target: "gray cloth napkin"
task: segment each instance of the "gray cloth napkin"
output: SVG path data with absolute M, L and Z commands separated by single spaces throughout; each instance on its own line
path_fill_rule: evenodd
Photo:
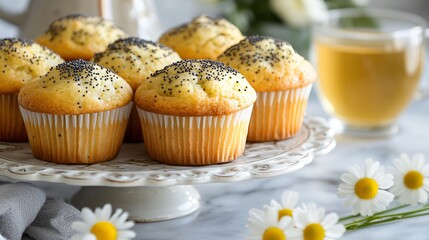
M 71 228 L 72 222 L 81 220 L 80 213 L 77 209 L 59 199 L 47 199 L 43 190 L 34 185 L 26 183 L 0 183 L 0 235 L 9 240 L 33 239 L 38 240 L 63 240 L 70 239 L 76 232 Z

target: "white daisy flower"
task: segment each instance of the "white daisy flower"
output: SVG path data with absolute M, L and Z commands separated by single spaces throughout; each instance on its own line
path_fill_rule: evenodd
M 408 204 L 415 205 L 419 203 L 425 203 L 428 201 L 429 181 L 429 164 L 425 164 L 425 160 L 423 154 L 415 154 L 411 160 L 408 155 L 404 154 L 398 159 L 394 159 L 392 172 L 394 176 L 394 180 L 395 184 L 393 186 L 390 190 L 395 196 L 399 197 L 399 202 L 403 204 Z
M 307 26 L 314 22 L 322 21 L 327 17 L 327 13 L 328 9 L 326 3 L 322 0 L 270 0 L 269 3 L 272 10 L 282 21 L 288 24 L 293 27 L 300 27 Z
M 299 198 L 299 193 L 291 191 L 285 191 L 282 195 L 281 202 L 282 203 L 280 203 L 275 200 L 271 200 L 270 205 L 270 207 L 277 209 L 278 213 L 278 218 L 279 220 L 285 216 L 293 217 L 293 213 L 295 208 L 296 208 Z
M 106 204 L 102 209 L 96 208 L 94 213 L 88 208 L 82 208 L 82 214 L 83 222 L 74 222 L 71 227 L 79 232 L 79 233 L 73 236 L 72 240 L 126 240 L 134 238 L 136 236 L 135 232 L 129 229 L 134 226 L 134 222 L 130 221 L 126 221 L 128 217 L 128 213 L 123 211 L 122 209 L 117 209 L 115 213 L 111 215 L 112 211 L 112 207 L 110 204 Z
M 248 227 L 250 231 L 249 235 L 245 238 L 248 240 L 284 240 L 286 239 L 291 240 L 295 239 L 298 233 L 293 224 L 292 218 L 288 217 L 283 217 L 279 222 L 278 217 L 278 212 L 275 208 L 271 207 L 267 207 L 263 210 L 257 209 L 251 209 L 249 212 Z
M 342 237 L 346 230 L 343 224 L 337 224 L 339 218 L 336 213 L 331 213 L 325 216 L 325 209 L 318 207 L 313 202 L 307 205 L 303 204 L 301 208 L 299 208 L 295 211 L 294 218 L 296 228 L 300 230 L 298 239 L 307 240 L 329 240 L 338 239 Z
M 346 206 L 352 206 L 354 214 L 359 213 L 363 216 L 370 216 L 377 212 L 385 210 L 394 199 L 394 194 L 384 190 L 390 188 L 393 184 L 393 175 L 389 173 L 385 173 L 384 168 L 379 162 L 375 162 L 371 159 L 366 159 L 364 170 L 359 165 L 355 165 L 349 168 L 347 173 L 344 173 L 341 177 L 342 182 L 339 186 L 338 191 L 338 197 L 347 199 L 345 200 Z
M 352 0 L 353 3 L 357 6 L 364 6 L 369 5 L 367 4 L 371 1 L 369 0 Z

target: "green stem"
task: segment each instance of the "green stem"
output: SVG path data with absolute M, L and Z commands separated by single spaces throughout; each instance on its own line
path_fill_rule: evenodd
M 397 213 L 393 214 L 383 215 L 381 214 L 393 211 L 394 209 L 390 209 L 383 212 L 379 212 L 378 215 L 375 215 L 367 217 L 345 224 L 346 229 L 349 230 L 353 230 L 360 229 L 365 227 L 379 224 L 393 221 L 415 217 L 424 216 L 429 215 L 429 212 L 421 213 L 422 212 L 429 210 L 429 205 L 425 205 L 424 207 L 413 211 Z M 395 209 L 397 209 L 401 208 L 404 206 L 400 206 Z M 422 214 L 417 214 L 420 213 Z
M 356 218 L 362 215 L 358 214 L 354 214 L 356 215 L 352 215 L 340 218 L 338 221 L 340 222 L 346 220 Z
M 409 205 L 402 205 L 389 209 L 382 211 L 379 212 L 374 214 L 373 216 L 380 215 L 384 214 L 385 213 L 391 212 L 396 210 L 401 209 L 408 206 Z M 340 218 L 339 221 L 339 222 L 355 218 L 362 216 L 359 214 L 354 214 L 356 215 L 352 215 Z
M 408 205 L 402 205 L 389 209 L 382 211 L 379 212 L 374 214 L 375 215 L 379 215 L 390 212 L 400 209 L 404 208 L 405 207 L 410 206 Z
M 384 219 L 377 221 L 373 221 L 369 220 L 366 222 L 362 224 L 354 225 L 350 225 L 346 224 L 346 229 L 350 231 L 364 228 L 370 226 L 378 225 L 384 223 L 401 220 L 404 219 L 412 218 L 416 217 L 425 216 L 429 215 L 429 213 L 423 213 L 421 214 L 410 215 L 404 216 L 399 216 L 386 219 Z

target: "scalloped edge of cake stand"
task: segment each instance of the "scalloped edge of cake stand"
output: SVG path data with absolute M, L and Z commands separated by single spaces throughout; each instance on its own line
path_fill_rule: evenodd
M 71 198 L 71 203 L 79 209 L 83 207 L 95 208 L 109 203 L 115 208 L 121 208 L 130 214 L 129 218 L 138 222 L 151 222 L 174 219 L 194 213 L 200 208 L 200 195 L 194 186 L 178 184 L 190 184 L 214 182 L 234 182 L 254 178 L 263 178 L 281 175 L 298 170 L 307 165 L 317 156 L 328 154 L 336 145 L 333 132 L 323 118 L 317 117 L 310 117 L 304 122 L 313 142 L 305 142 L 297 149 L 300 151 L 285 152 L 271 158 L 269 162 L 257 163 L 245 167 L 238 165 L 224 165 L 221 172 L 213 175 L 208 179 L 202 179 L 205 181 L 197 181 L 199 177 L 193 181 L 186 181 L 181 178 L 173 182 L 167 181 L 167 176 L 178 177 L 189 176 L 183 172 L 165 172 L 161 178 L 155 178 L 157 185 L 138 186 L 121 183 L 116 186 L 102 185 L 92 179 L 80 179 L 81 175 L 72 170 L 55 170 L 47 167 L 29 166 L 12 162 L 7 160 L 0 163 L 0 173 L 5 176 L 20 180 L 58 182 L 84 186 Z M 297 164 L 287 165 L 282 164 L 289 158 L 294 158 Z M 191 174 L 188 178 L 201 176 L 210 172 L 206 170 L 195 176 Z M 104 174 L 97 175 L 98 180 L 103 179 Z M 194 170 L 186 171 L 194 174 Z M 5 144 L 4 148 L 11 147 Z M 4 152 L 11 149 L 3 149 Z M 89 173 L 89 177 L 94 176 Z

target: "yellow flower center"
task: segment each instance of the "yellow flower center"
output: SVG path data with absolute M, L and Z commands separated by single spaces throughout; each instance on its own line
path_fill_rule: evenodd
M 117 238 L 117 231 L 114 225 L 110 222 L 104 221 L 100 221 L 93 225 L 90 231 L 91 231 L 91 233 L 95 235 L 97 240 L 116 240 Z
M 278 211 L 278 218 L 279 222 L 284 216 L 287 216 L 292 217 L 293 215 L 293 210 L 291 209 L 285 208 Z
M 286 240 L 286 236 L 282 230 L 280 228 L 276 227 L 270 227 L 266 229 L 263 234 L 262 240 Z
M 366 200 L 375 198 L 377 194 L 378 190 L 378 184 L 374 179 L 370 178 L 361 178 L 355 185 L 355 192 L 357 196 L 361 199 L 365 199 Z
M 316 223 L 312 223 L 314 224 L 309 224 L 304 230 L 304 240 L 323 240 L 325 236 L 325 231 L 323 227 L 320 224 Z
M 424 176 L 418 171 L 412 170 L 413 171 L 409 171 L 404 177 L 404 184 L 407 188 L 412 189 L 417 189 L 422 187 L 423 185 Z

